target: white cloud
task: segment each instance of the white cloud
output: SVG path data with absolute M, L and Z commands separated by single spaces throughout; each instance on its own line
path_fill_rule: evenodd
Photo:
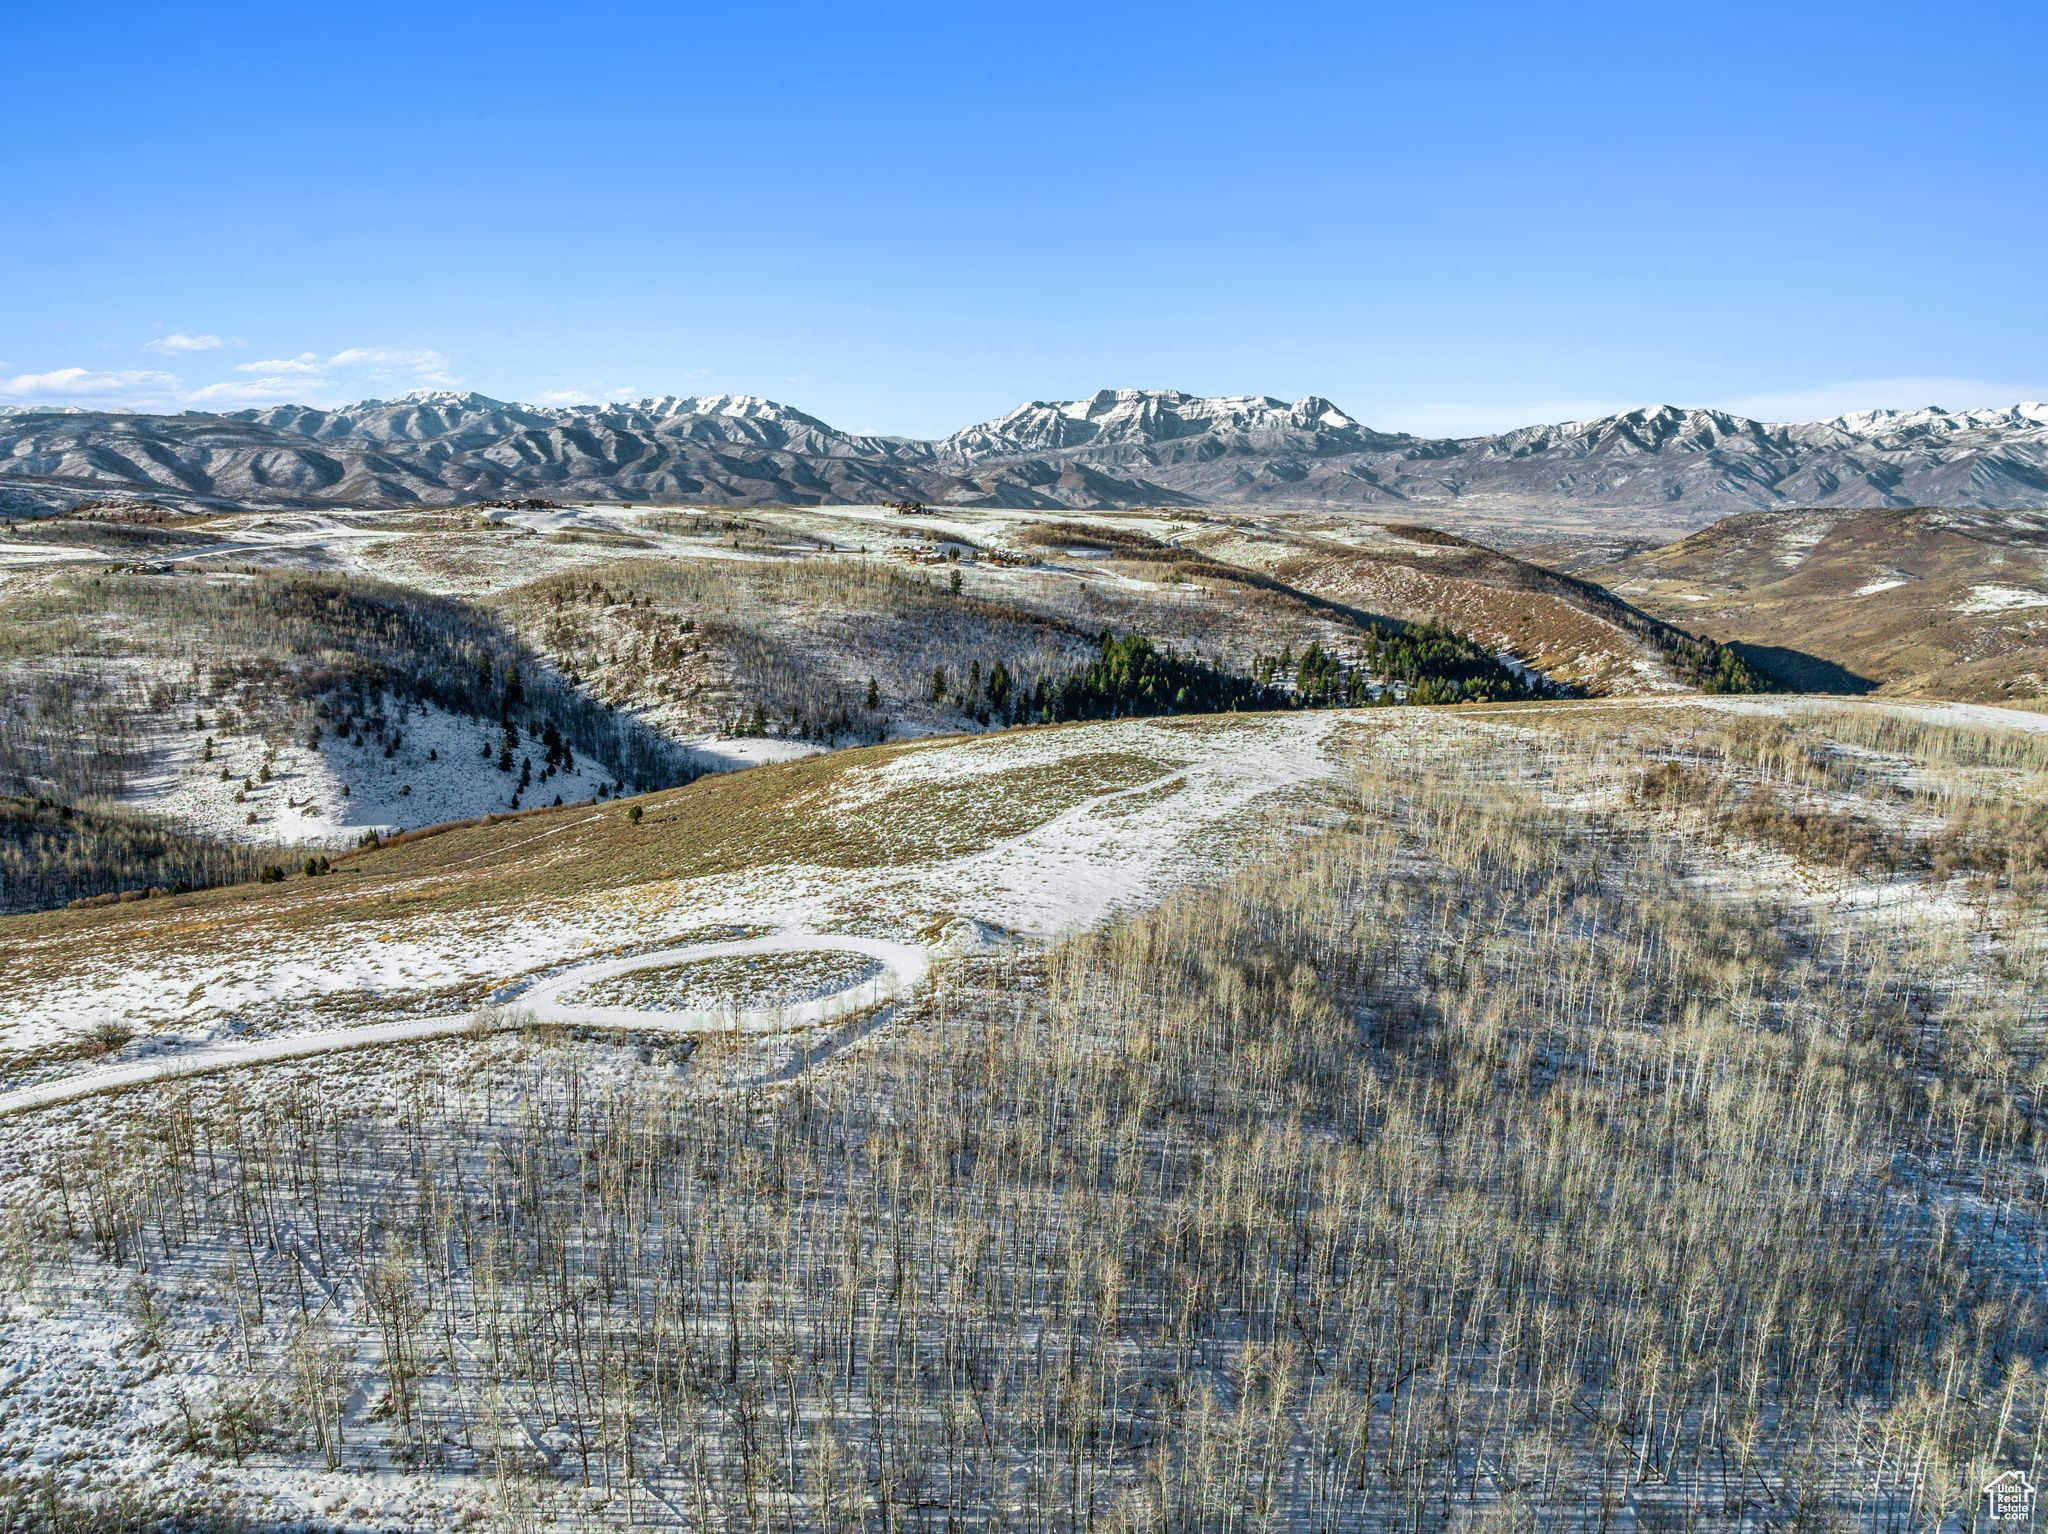
M 265 376 L 248 379 L 221 381 L 191 390 L 184 397 L 188 404 L 197 408 L 210 409 L 226 406 L 243 406 L 303 402 L 304 381 L 302 377 Z
M 0 378 L 0 397 L 36 401 L 60 401 L 64 403 L 134 409 L 173 407 L 183 402 L 183 381 L 175 374 L 150 370 L 99 371 L 71 366 L 41 373 L 23 373 Z
M 221 336 L 210 334 L 195 335 L 181 332 L 176 332 L 145 343 L 142 349 L 164 355 L 176 355 L 216 350 L 225 344 Z
M 433 349 L 410 349 L 383 347 L 352 347 L 338 352 L 327 358 L 327 366 L 334 368 L 355 368 L 384 369 L 422 373 L 444 371 L 445 359 Z
M 246 381 L 216 383 L 194 392 L 193 399 L 201 403 L 232 400 L 243 404 L 295 402 L 322 405 L 348 404 L 375 394 L 402 393 L 417 389 L 457 387 L 460 382 L 441 353 L 429 348 L 348 347 L 323 357 L 309 350 L 289 358 L 260 360 L 237 365 L 234 371 L 253 376 Z
M 374 396 L 388 397 L 418 389 L 459 387 L 443 355 L 431 348 L 349 347 L 323 357 L 315 352 L 238 364 L 218 380 L 193 383 L 174 373 L 148 370 L 102 371 L 78 367 L 0 377 L 0 398 L 104 406 L 139 410 L 218 409 L 294 402 L 330 408 Z
M 296 358 L 261 360 L 236 365 L 235 371 L 241 373 L 279 374 L 284 373 L 311 373 L 320 371 L 322 365 L 318 357 L 313 352 L 304 352 Z
M 537 405 L 562 406 L 631 402 L 645 397 L 644 392 L 630 386 L 607 388 L 593 387 L 573 387 L 544 391 L 532 396 L 529 402 Z M 686 378 L 699 375 L 685 373 Z

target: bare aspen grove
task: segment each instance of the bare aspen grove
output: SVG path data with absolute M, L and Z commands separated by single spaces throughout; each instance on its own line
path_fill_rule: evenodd
M 0 1326 L 59 1316 L 112 1335 L 102 1371 L 54 1406 L 70 1455 L 0 1471 L 0 1529 L 601 1527 L 736 1531 L 1137 1531 L 1967 1529 L 1993 1475 L 2040 1472 L 2048 1427 L 2042 833 L 2048 736 L 1832 706 L 1742 711 L 1691 705 L 1365 715 L 1340 809 L 1243 870 L 1192 883 L 1048 947 L 1020 944 L 946 960 L 924 992 L 780 1070 L 760 1046 L 711 1037 L 680 1049 L 483 1011 L 465 1035 L 172 1084 L 0 1121 Z M 197 1472 L 66 1478 L 134 1393 L 154 1393 L 153 1462 Z M 398 1475 L 416 1498 L 401 1517 L 371 1495 Z M 18 1406 L 0 1364 L 0 1435 Z

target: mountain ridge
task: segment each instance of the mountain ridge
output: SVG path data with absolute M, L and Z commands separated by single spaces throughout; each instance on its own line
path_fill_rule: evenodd
M 1770 507 L 1947 505 L 1997 511 L 2048 505 L 2048 403 L 1970 410 L 1870 410 L 1807 423 L 1769 423 L 1715 409 L 1663 405 L 1473 437 L 1425 437 L 1374 429 L 1323 397 L 1201 396 L 1174 390 L 1104 389 L 1075 401 L 1032 401 L 934 440 L 845 431 L 789 405 L 754 395 L 657 396 L 633 402 L 549 406 L 504 401 L 473 391 L 427 390 L 333 409 L 287 404 L 216 414 L 147 415 L 66 407 L 0 406 L 0 510 L 29 511 L 112 494 L 259 504 L 441 504 L 516 496 L 734 503 L 920 500 L 941 504 L 1066 508 L 1146 505 L 1389 508 L 1466 504 L 1660 511 L 1681 522 Z

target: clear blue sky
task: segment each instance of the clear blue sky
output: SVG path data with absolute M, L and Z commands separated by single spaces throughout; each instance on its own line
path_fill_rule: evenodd
M 852 429 L 934 434 L 1036 399 L 1127 385 L 1330 398 L 1374 424 L 1459 433 L 1648 402 L 1723 403 L 1782 420 L 1870 404 L 2000 404 L 2048 395 L 2048 135 L 2041 118 L 2048 4 L 1405 5 L 465 5 L 106 5 L 17 5 L 7 17 L 5 238 L 0 240 L 0 399 L 212 408 L 290 398 L 329 403 L 442 383 L 530 401 L 738 391 L 771 395 Z

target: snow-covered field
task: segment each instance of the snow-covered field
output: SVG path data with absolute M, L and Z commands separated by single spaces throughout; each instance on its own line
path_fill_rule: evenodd
M 1931 725 L 2034 732 L 2048 731 L 2048 712 L 1958 701 L 1875 698 L 1849 699 L 1830 695 L 1758 694 L 1639 698 L 1578 704 L 1511 704 L 1489 709 L 1489 715 L 1527 714 L 1576 709 L 1595 710 L 1624 709 L 1633 714 L 1655 709 L 1699 709 L 1711 712 L 1794 719 L 1841 708 L 1886 714 Z
M 151 1083 L 388 1045 L 408 1045 L 508 1025 L 544 1023 L 680 1035 L 720 1032 L 771 1033 L 813 1028 L 874 1010 L 914 993 L 929 972 L 930 953 L 923 945 L 859 938 L 795 933 L 671 948 L 627 959 L 573 966 L 532 986 L 515 988 L 502 1007 L 354 1027 L 282 1034 L 264 1039 L 215 1041 L 196 1048 L 143 1048 L 121 1063 L 80 1070 L 0 1094 L 0 1117 Z M 693 997 L 691 1006 L 613 1004 L 600 994 L 601 988 L 638 975 L 696 968 L 739 959 L 765 965 L 779 959 L 829 957 L 858 959 L 858 967 L 801 988 L 801 994 L 764 998 L 736 991 L 725 1001 Z
M 922 945 L 869 938 L 782 934 L 776 936 L 694 945 L 574 968 L 519 993 L 508 1004 L 513 1013 L 536 1021 L 682 1033 L 726 1031 L 760 1033 L 811 1027 L 883 1005 L 913 992 L 926 976 L 930 957 Z M 856 959 L 857 966 L 836 970 L 813 968 L 824 979 L 791 988 L 789 995 L 764 996 L 760 980 L 743 978 L 744 968 L 724 978 L 726 987 L 696 985 L 683 1005 L 666 1005 L 654 996 L 628 993 L 616 998 L 607 989 L 629 980 L 715 966 L 721 961 L 753 961 L 753 968 L 793 957 Z M 724 1001 L 713 1000 L 703 991 L 728 989 Z
M 2048 730 L 2048 712 L 1955 701 L 1861 700 L 1849 705 L 1841 699 L 1771 695 L 1745 697 L 1717 697 L 1690 701 L 1719 711 L 1788 717 L 1795 717 L 1845 707 L 1876 711 L 1930 725 L 2039 732 Z
M 1781 533 L 1777 541 L 1777 564 L 1789 568 L 1797 568 L 1834 527 L 1834 519 L 1822 516 L 1818 516 L 1793 525 Z
M 40 1050 L 114 1024 L 136 1032 L 122 1059 L 328 1025 L 338 1009 L 369 1023 L 399 1013 L 444 1013 L 505 996 L 527 979 L 574 964 L 668 947 L 704 932 L 825 932 L 912 942 L 935 923 L 964 920 L 1030 940 L 1050 940 L 1154 900 L 1177 883 L 1214 876 L 1260 851 L 1280 811 L 1305 825 L 1366 753 L 1428 738 L 1441 723 L 1420 712 L 1372 710 L 1113 723 L 916 743 L 835 774 L 828 788 L 791 810 L 793 823 L 826 823 L 890 851 L 872 866 L 804 862 L 765 846 L 748 866 L 699 875 L 687 870 L 574 894 L 539 891 L 509 906 L 491 902 L 411 915 L 409 904 L 461 872 L 419 882 L 293 881 L 290 923 L 254 905 L 226 931 L 212 915 L 181 916 L 174 907 L 121 944 L 49 942 L 0 981 L 0 1050 Z M 1854 705 L 1932 724 L 2048 731 L 2048 715 L 1976 705 L 1884 701 Z M 1845 706 L 1834 700 L 1739 696 L 1576 706 L 1645 712 L 1674 708 L 1794 718 Z M 549 858 L 620 807 L 597 805 L 528 823 L 495 861 Z M 1554 705 L 1511 705 L 1471 718 L 1543 717 Z

